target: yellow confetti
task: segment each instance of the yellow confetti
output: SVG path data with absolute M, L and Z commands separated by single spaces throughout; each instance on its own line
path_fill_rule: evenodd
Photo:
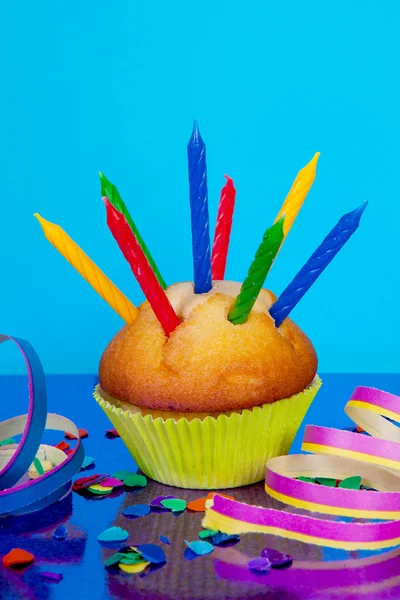
M 88 487 L 88 489 L 92 491 L 97 491 L 107 493 L 105 492 L 110 492 L 115 488 L 111 487 L 104 487 L 99 484 L 94 484 Z
M 141 562 L 143 563 L 131 564 L 125 564 L 119 563 L 119 568 L 124 572 L 132 574 L 136 573 L 140 573 L 144 571 L 147 566 L 150 565 L 150 562 Z
M 28 472 L 28 475 L 30 479 L 37 479 L 40 475 L 37 470 L 35 466 L 32 464 Z M 46 460 L 42 460 L 41 463 L 42 468 L 45 473 L 53 469 L 53 465 L 50 461 Z

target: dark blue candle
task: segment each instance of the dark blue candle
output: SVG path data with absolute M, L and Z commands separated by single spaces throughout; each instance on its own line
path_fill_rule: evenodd
M 195 293 L 206 293 L 211 289 L 212 285 L 211 267 L 210 244 L 207 180 L 206 157 L 206 148 L 199 131 L 197 120 L 195 120 L 192 134 L 187 147 L 189 175 L 191 217 L 193 262 L 194 266 L 194 289 Z
M 343 216 L 302 268 L 299 272 L 273 305 L 269 311 L 271 316 L 275 321 L 276 327 L 279 327 L 308 290 L 359 226 L 361 216 L 367 205 L 366 201 L 362 205 L 353 211 Z

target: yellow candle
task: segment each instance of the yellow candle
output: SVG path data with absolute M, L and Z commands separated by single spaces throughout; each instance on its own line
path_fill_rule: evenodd
M 120 316 L 127 323 L 132 323 L 135 319 L 138 313 L 137 309 L 126 297 L 68 235 L 59 225 L 51 223 L 36 213 L 34 215 L 39 221 L 43 229 L 46 238 L 86 280 L 98 293 Z
M 300 210 L 307 195 L 314 181 L 316 174 L 316 167 L 320 154 L 318 151 L 309 163 L 299 171 L 285 200 L 275 220 L 276 223 L 284 214 L 285 216 L 284 227 L 284 240 L 287 235 L 297 215 Z

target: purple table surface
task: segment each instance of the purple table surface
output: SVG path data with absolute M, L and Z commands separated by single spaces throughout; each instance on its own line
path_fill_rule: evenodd
M 206 494 L 195 490 L 178 490 L 150 481 L 148 487 L 136 492 L 122 492 L 110 497 L 83 498 L 75 493 L 39 513 L 25 517 L 0 519 L 0 557 L 16 546 L 31 551 L 35 556 L 34 564 L 21 570 L 0 568 L 0 600 L 64 600 L 68 598 L 99 600 L 132 598 L 165 600 L 170 599 L 278 599 L 289 600 L 339 598 L 343 599 L 370 598 L 376 600 L 400 597 L 400 550 L 382 553 L 347 552 L 318 547 L 271 536 L 244 535 L 236 546 L 217 548 L 209 555 L 190 561 L 184 559 L 185 540 L 195 541 L 201 528 L 202 513 L 185 512 L 179 516 L 168 513 L 153 513 L 135 520 L 122 516 L 122 508 L 137 503 L 148 503 L 158 495 L 171 494 L 189 501 Z M 120 439 L 106 439 L 105 430 L 112 427 L 91 396 L 96 380 L 95 376 L 49 376 L 48 381 L 49 411 L 63 414 L 90 432 L 84 443 L 86 454 L 95 458 L 95 466 L 82 472 L 82 476 L 95 472 L 111 474 L 119 469 L 135 470 L 135 464 Z M 400 375 L 331 375 L 322 376 L 324 383 L 295 440 L 292 451 L 299 451 L 305 423 L 323 424 L 327 426 L 345 427 L 351 424 L 343 412 L 345 402 L 356 385 L 369 385 L 400 394 Z M 101 547 L 97 540 L 98 534 L 112 525 L 118 525 L 128 530 L 131 544 L 154 543 L 162 546 L 167 556 L 167 564 L 144 576 L 108 573 L 102 562 L 113 552 Z M 26 378 L 22 376 L 1 376 L 0 381 L 0 420 L 26 412 Z M 259 575 L 247 570 L 247 560 L 258 556 L 263 547 L 271 547 L 293 555 L 294 561 L 292 568 Z M 227 491 L 240 501 L 289 510 L 293 509 L 267 497 L 261 484 Z M 43 580 L 39 571 L 53 571 L 64 575 L 60 583 Z M 68 528 L 65 540 L 53 540 L 52 533 L 61 522 Z M 60 434 L 53 432 L 46 435 L 45 442 L 56 443 L 61 440 Z M 158 540 L 160 535 L 168 536 L 172 543 L 169 547 Z

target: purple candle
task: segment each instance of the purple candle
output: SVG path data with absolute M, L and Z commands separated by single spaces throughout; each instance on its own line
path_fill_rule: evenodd
M 193 261 L 194 267 L 194 289 L 195 293 L 206 293 L 212 288 L 210 243 L 207 180 L 206 157 L 206 148 L 199 131 L 197 120 L 194 120 L 193 131 L 187 147 L 189 176 L 191 217 Z
M 311 286 L 316 280 L 359 226 L 361 216 L 367 205 L 366 201 L 362 205 L 353 211 L 343 216 L 302 268 L 299 272 L 273 305 L 269 311 L 271 316 L 275 321 L 275 326 L 279 327 Z

